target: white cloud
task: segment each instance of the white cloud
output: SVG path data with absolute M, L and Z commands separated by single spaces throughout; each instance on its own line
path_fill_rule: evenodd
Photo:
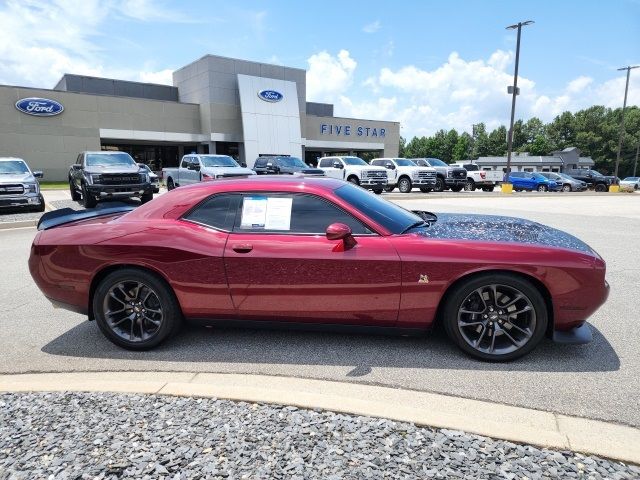
M 0 7 L 0 59 L 0 83 L 50 88 L 57 82 L 64 73 L 70 73 L 138 80 L 152 78 L 161 83 L 167 83 L 166 70 L 155 71 L 105 67 L 101 61 L 102 51 L 95 41 L 114 16 L 124 16 L 136 20 L 146 20 L 183 21 L 183 17 L 177 13 L 154 4 L 149 0 L 124 0 L 104 2 L 99 0 L 85 0 L 78 2 L 71 0 L 58 0 L 51 2 L 40 0 L 21 1 L 9 0 Z
M 341 49 L 337 56 L 333 56 L 325 51 L 320 52 L 311 56 L 308 60 L 309 68 L 306 75 L 307 83 L 307 96 L 310 101 L 332 101 L 351 86 L 353 79 L 353 74 L 357 65 L 356 61 L 351 57 L 349 51 Z
M 377 32 L 381 27 L 381 23 L 380 20 L 375 20 L 375 21 L 365 25 L 361 28 L 364 33 L 369 33 L 369 34 Z
M 162 84 L 169 85 L 173 85 L 173 69 L 166 69 L 158 71 L 144 71 L 140 72 L 139 77 L 140 81 L 150 83 Z

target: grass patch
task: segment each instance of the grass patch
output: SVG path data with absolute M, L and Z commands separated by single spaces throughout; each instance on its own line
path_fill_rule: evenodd
M 48 181 L 41 181 L 39 182 L 41 190 L 61 190 L 68 189 L 69 187 L 69 183 L 65 181 L 54 182 Z

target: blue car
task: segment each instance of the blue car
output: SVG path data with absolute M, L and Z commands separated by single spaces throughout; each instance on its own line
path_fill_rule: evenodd
M 561 188 L 558 183 L 545 177 L 539 173 L 527 172 L 511 172 L 509 176 L 509 182 L 512 183 L 514 191 L 523 191 L 521 190 L 531 191 L 536 190 L 542 192 L 559 190 Z

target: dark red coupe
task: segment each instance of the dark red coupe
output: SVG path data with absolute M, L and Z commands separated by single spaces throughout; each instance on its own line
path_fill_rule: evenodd
M 150 349 L 175 334 L 184 319 L 207 324 L 326 327 L 352 329 L 356 327 L 407 334 L 424 332 L 440 321 L 451 339 L 464 351 L 481 359 L 499 361 L 514 359 L 532 350 L 545 335 L 564 343 L 587 343 L 592 333 L 584 321 L 606 300 L 605 261 L 585 243 L 566 233 L 531 221 L 507 217 L 411 212 L 351 184 L 329 178 L 261 177 L 216 181 L 178 188 L 140 207 L 106 205 L 94 211 L 57 210 L 42 216 L 29 259 L 30 272 L 44 295 L 54 303 L 89 316 L 112 342 L 129 349 Z

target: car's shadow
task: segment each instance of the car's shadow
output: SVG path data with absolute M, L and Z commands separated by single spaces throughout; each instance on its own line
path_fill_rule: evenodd
M 586 345 L 560 345 L 546 339 L 531 353 L 523 358 L 507 363 L 491 363 L 478 361 L 467 356 L 452 345 L 443 332 L 437 329 L 429 335 L 412 337 L 296 331 L 217 328 L 209 328 L 187 325 L 180 334 L 153 350 L 144 352 L 127 351 L 112 344 L 101 334 L 95 323 L 85 321 L 56 338 L 41 348 L 43 352 L 60 356 L 164 362 L 203 362 L 241 364 L 274 364 L 342 366 L 353 367 L 348 376 L 365 376 L 375 367 L 500 371 L 583 372 L 616 371 L 620 369 L 620 360 L 612 346 L 593 325 L 593 341 Z

